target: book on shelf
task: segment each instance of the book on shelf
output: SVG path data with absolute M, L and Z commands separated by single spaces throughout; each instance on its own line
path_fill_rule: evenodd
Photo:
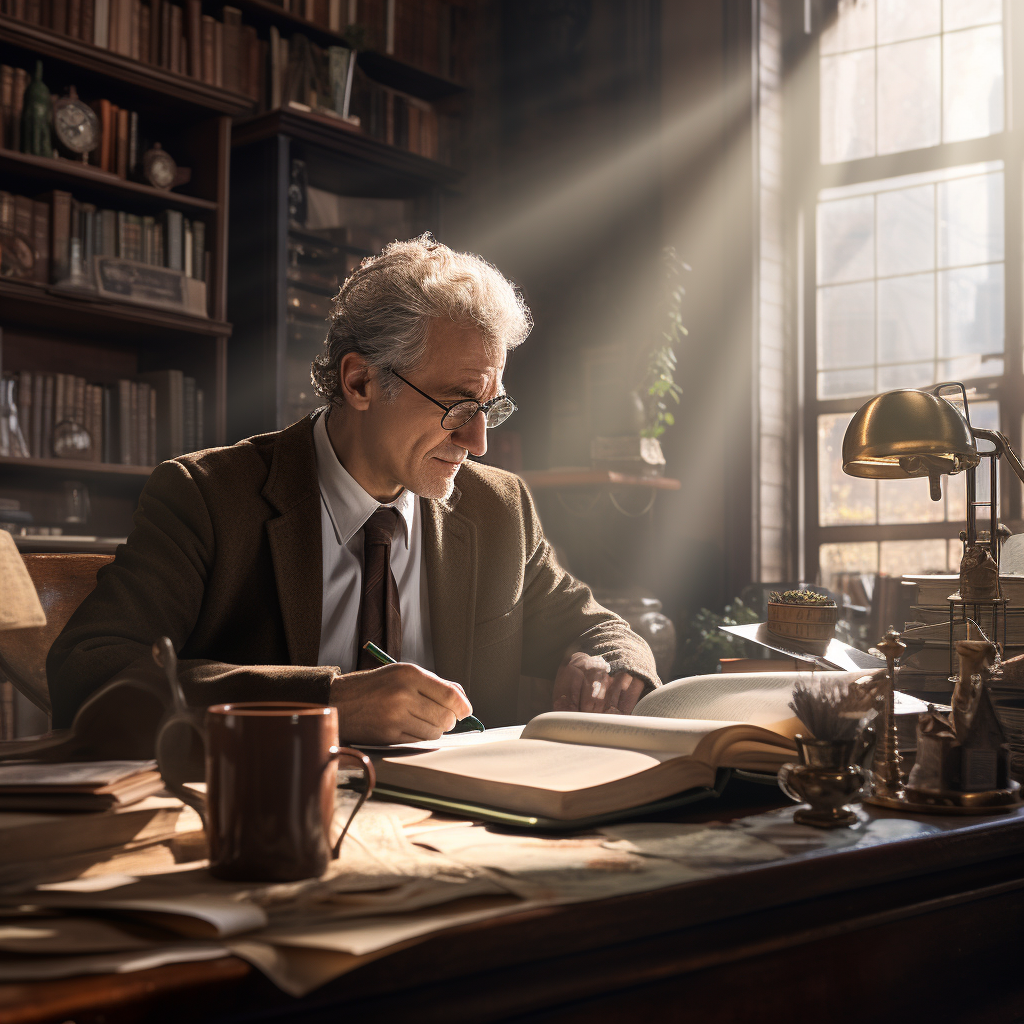
M 793 737 L 805 729 L 789 707 L 796 680 L 807 680 L 807 673 L 700 675 L 675 681 L 643 697 L 629 717 L 573 712 L 551 712 L 536 717 L 522 729 L 520 737 L 487 742 L 487 734 L 475 734 L 472 741 L 444 746 L 421 753 L 375 756 L 377 780 L 391 791 L 458 801 L 519 815 L 533 815 L 562 822 L 630 811 L 699 788 L 711 791 L 722 768 L 770 774 L 797 756 Z M 927 709 L 925 703 L 900 695 L 900 716 L 914 718 Z M 866 673 L 823 673 L 826 678 L 856 679 Z
M 10 277 L 67 287 L 77 290 L 97 291 L 114 300 L 177 309 L 192 315 L 206 316 L 206 283 L 209 262 L 204 221 L 184 217 L 180 211 L 164 210 L 158 217 L 98 208 L 92 203 L 80 202 L 65 190 L 54 190 L 35 200 L 0 191 L 0 238 L 19 240 L 20 261 L 4 271 Z M 104 260 L 126 261 L 139 267 L 117 265 L 114 271 L 103 273 Z M 159 267 L 171 273 L 161 275 L 147 274 L 141 267 Z M 139 287 L 130 287 L 131 279 L 143 278 Z M 112 287 L 106 281 L 113 273 L 118 279 Z
M 140 373 L 137 380 L 122 379 L 113 384 L 95 384 L 75 375 L 24 370 L 4 375 L 15 381 L 16 408 L 30 457 L 43 459 L 55 457 L 129 465 L 148 466 L 201 448 L 203 440 L 204 395 L 192 377 L 186 377 L 179 369 Z M 54 432 L 59 424 L 74 424 L 84 428 L 89 444 L 56 453 L 53 446 Z

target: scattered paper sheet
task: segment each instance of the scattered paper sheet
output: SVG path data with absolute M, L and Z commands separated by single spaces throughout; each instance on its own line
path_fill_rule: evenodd
M 606 827 L 599 830 L 610 839 L 602 845 L 609 849 L 618 849 L 649 856 L 680 860 L 714 869 L 737 864 L 761 863 L 785 858 L 786 854 L 777 846 L 744 831 L 726 826 L 698 824 L 654 823 L 624 823 L 620 825 Z

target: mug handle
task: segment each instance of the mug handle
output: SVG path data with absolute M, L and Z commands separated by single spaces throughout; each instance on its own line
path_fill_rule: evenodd
M 331 859 L 338 859 L 342 843 L 356 815 L 373 791 L 376 781 L 375 773 L 372 763 L 367 755 L 352 748 L 332 746 L 329 751 L 329 757 L 323 769 L 324 773 L 330 769 L 342 758 L 348 758 L 359 762 L 364 772 L 364 785 L 363 790 L 340 835 L 331 850 Z M 329 845 L 329 831 L 334 817 L 332 812 L 331 820 L 327 823 Z
M 205 831 L 207 827 L 207 805 L 205 795 L 189 789 L 184 785 L 183 772 L 183 762 L 168 750 L 164 750 L 164 744 L 170 742 L 174 730 L 188 730 L 197 737 L 201 746 L 205 749 L 205 736 L 190 714 L 173 714 L 162 724 L 156 736 L 155 752 L 159 770 L 166 789 L 184 803 L 193 808 L 199 815 Z

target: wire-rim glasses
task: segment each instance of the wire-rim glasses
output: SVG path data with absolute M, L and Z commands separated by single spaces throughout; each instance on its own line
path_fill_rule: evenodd
M 415 391 L 445 411 L 441 420 L 442 428 L 449 431 L 458 429 L 468 423 L 480 412 L 484 414 L 486 428 L 497 427 L 516 411 L 518 407 L 508 395 L 501 395 L 483 403 L 471 399 L 463 400 L 450 405 L 446 405 L 427 394 L 392 369 L 392 374 Z

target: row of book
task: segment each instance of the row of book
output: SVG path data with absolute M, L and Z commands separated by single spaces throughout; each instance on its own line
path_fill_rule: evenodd
M 17 415 L 28 458 L 69 458 L 126 465 L 147 466 L 204 447 L 204 391 L 180 370 L 163 370 L 139 374 L 135 380 L 122 379 L 113 384 L 95 384 L 70 374 L 23 371 L 4 375 L 15 382 Z
M 164 0 L 49 0 L 48 10 L 89 10 L 94 44 L 249 97 L 260 112 L 300 104 L 312 110 L 359 122 L 369 136 L 432 159 L 451 161 L 446 139 L 453 125 L 429 103 L 376 82 L 356 67 L 354 49 L 343 45 L 319 47 L 300 32 L 284 38 L 272 25 L 265 40 L 258 37 L 255 26 L 243 24 L 241 10 L 225 4 L 220 21 L 202 13 L 200 0 L 185 0 L 184 8 Z M 137 176 L 140 154 L 137 116 L 104 100 L 95 103 L 104 141 L 90 156 L 90 162 L 125 177 Z M 26 68 L 10 66 L 0 69 L 0 115 L 4 147 L 18 150 L 22 100 L 30 76 Z M 39 0 L 0 0 L 0 4 L 28 6 Z M 108 16 L 109 28 L 105 36 L 100 30 L 100 15 Z
M 271 0 L 285 10 L 330 31 L 343 34 L 357 47 L 387 54 L 430 73 L 447 78 L 459 79 L 461 50 L 467 34 L 465 22 L 466 12 L 463 6 L 440 0 Z
M 0 0 L 0 12 L 128 57 L 232 91 L 252 95 L 245 87 L 252 78 L 243 64 L 243 54 L 254 49 L 243 45 L 243 37 L 256 40 L 256 27 L 243 25 L 241 10 L 225 5 L 219 20 L 203 13 L 201 0 L 187 0 L 181 5 L 162 0 L 33 0 Z
M 163 210 L 159 216 L 142 216 L 114 210 L 98 209 L 94 204 L 78 202 L 69 192 L 56 190 L 35 199 L 0 191 L 0 245 L 4 239 L 14 239 L 20 259 L 3 262 L 8 276 L 45 283 L 59 283 L 87 273 L 93 256 L 110 256 L 178 271 L 198 280 L 205 280 L 209 261 L 203 221 L 186 219 L 179 210 Z

